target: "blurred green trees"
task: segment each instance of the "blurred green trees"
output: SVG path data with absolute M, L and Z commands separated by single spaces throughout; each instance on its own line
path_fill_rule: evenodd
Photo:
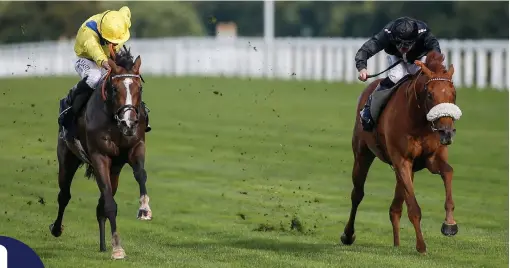
M 86 19 L 92 15 L 108 9 L 118 9 L 123 5 L 129 6 L 132 12 L 132 36 L 140 38 L 149 37 L 215 35 L 216 23 L 234 21 L 238 26 L 238 34 L 244 36 L 261 36 L 263 32 L 263 2 L 248 1 L 244 2 L 229 1 L 225 2 L 210 1 L 182 2 L 169 1 L 163 2 L 144 1 L 136 2 L 131 1 L 119 2 L 86 1 L 52 2 L 0 2 L 0 43 L 10 43 L 52 40 L 63 38 L 73 38 L 79 26 Z M 361 2 L 288 1 L 275 3 L 275 32 L 277 36 L 321 36 L 368 37 L 381 29 L 389 20 L 406 15 L 426 21 L 439 38 L 479 39 L 485 38 L 508 39 L 509 20 L 508 13 L 508 2 L 472 1 L 430 2 L 397 2 L 377 1 Z
M 165 36 L 187 36 L 205 35 L 205 30 L 202 23 L 195 10 L 189 2 L 182 2 L 170 1 L 164 2 L 146 1 L 140 2 L 126 1 L 124 2 L 117 1 L 113 2 L 101 2 L 102 10 L 117 10 L 124 5 L 129 7 L 131 11 L 132 21 L 131 29 L 133 36 L 141 38 L 149 38 Z

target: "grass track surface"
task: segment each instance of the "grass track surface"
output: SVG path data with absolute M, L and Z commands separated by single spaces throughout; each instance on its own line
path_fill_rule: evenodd
M 107 253 L 99 253 L 98 232 L 95 210 L 99 193 L 95 182 L 83 177 L 84 169 L 79 170 L 72 186 L 72 197 L 64 218 L 65 231 L 59 239 L 52 237 L 47 227 L 56 218 L 58 193 L 56 151 L 58 102 L 78 78 L 44 78 L 2 80 L 0 110 L 1 191 L 0 234 L 16 238 L 28 244 L 40 255 L 47 267 L 356 267 L 508 267 L 508 92 L 459 89 L 458 102 L 464 114 L 457 124 L 457 136 L 450 150 L 450 162 L 454 169 L 453 191 L 459 232 L 456 237 L 445 237 L 439 232 L 444 216 L 444 188 L 441 178 L 424 171 L 417 173 L 415 180 L 416 195 L 423 212 L 422 227 L 428 251 L 428 256 L 420 256 L 415 250 L 415 237 L 405 209 L 401 223 L 401 248 L 394 248 L 388 211 L 393 195 L 395 179 L 391 169 L 377 160 L 370 171 L 356 223 L 357 241 L 351 246 L 340 245 L 339 237 L 348 218 L 350 203 L 352 158 L 351 137 L 357 99 L 364 85 L 225 79 L 147 77 L 143 96 L 151 110 L 152 132 L 147 134 L 147 157 L 148 187 L 154 218 L 150 223 L 136 220 L 138 205 L 138 186 L 128 165 L 123 170 L 116 199 L 119 211 L 118 226 L 128 258 L 121 261 L 110 261 L 111 248 L 109 230 L 107 234 Z M 299 219 L 303 231 L 290 230 L 292 218 Z

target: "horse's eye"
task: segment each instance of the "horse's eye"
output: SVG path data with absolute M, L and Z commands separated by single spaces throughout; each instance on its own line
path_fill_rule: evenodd
M 434 99 L 433 98 L 432 93 L 428 92 L 427 93 L 427 98 L 430 100 Z

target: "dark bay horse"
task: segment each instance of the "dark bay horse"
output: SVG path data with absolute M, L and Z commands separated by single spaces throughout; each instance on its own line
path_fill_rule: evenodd
M 393 228 L 394 246 L 400 246 L 399 226 L 404 200 L 408 210 L 408 218 L 414 227 L 416 235 L 416 248 L 418 252 L 426 254 L 426 247 L 420 226 L 421 216 L 421 210 L 415 197 L 413 183 L 414 173 L 425 168 L 434 174 L 440 174 L 444 183 L 446 194 L 445 206 L 446 216 L 440 231 L 447 236 L 454 236 L 458 230 L 453 214 L 454 206 L 452 195 L 452 187 L 453 169 L 448 163 L 448 150 L 447 146 L 451 144 L 456 131 L 454 127 L 454 121 L 459 119 L 462 113 L 456 105 L 456 91 L 452 81 L 454 69 L 452 64 L 447 71 L 443 64 L 444 56 L 437 51 L 428 52 L 425 64 L 419 61 L 414 62 L 422 68 L 418 73 L 403 80 L 388 101 L 373 132 L 368 132 L 363 130 L 360 123 L 359 112 L 356 113 L 355 125 L 353 130 L 352 147 L 354 155 L 354 162 L 352 174 L 353 189 L 351 195 L 352 206 L 348 222 L 341 237 L 342 244 L 351 245 L 355 239 L 355 232 L 354 225 L 357 209 L 364 196 L 364 187 L 367 175 L 375 157 L 390 165 L 396 174 L 396 182 L 394 198 L 389 209 L 389 217 Z M 374 90 L 380 80 L 375 80 L 361 94 L 357 107 L 357 112 L 361 109 L 367 98 Z
M 135 178 L 139 185 L 140 194 L 138 218 L 142 220 L 150 220 L 152 216 L 146 186 L 147 175 L 144 167 L 145 157 L 145 134 L 144 127 L 146 123 L 145 109 L 141 109 L 142 82 L 139 72 L 142 59 L 138 56 L 135 61 L 129 51 L 125 48 L 116 55 L 110 47 L 112 57 L 116 60 L 108 59 L 111 70 L 107 74 L 101 89 L 94 90 L 84 110 L 78 118 L 78 139 L 73 143 L 68 143 L 62 138 L 58 139 L 57 152 L 59 167 L 58 179 L 60 191 L 58 195 L 58 215 L 54 223 L 50 225 L 50 231 L 55 237 L 59 237 L 63 231 L 62 221 L 65 209 L 71 198 L 70 188 L 75 173 L 82 164 L 87 164 L 86 177 L 94 176 L 100 191 L 100 196 L 96 210 L 100 236 L 100 251 L 106 251 L 105 236 L 105 224 L 107 218 L 110 224 L 112 236 L 112 258 L 121 259 L 125 257 L 125 252 L 121 245 L 116 221 L 117 211 L 117 204 L 114 199 L 119 181 L 119 175 L 123 166 L 127 163 L 131 166 Z

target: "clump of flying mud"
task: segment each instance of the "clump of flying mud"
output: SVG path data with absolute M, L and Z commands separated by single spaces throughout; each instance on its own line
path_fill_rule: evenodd
M 270 193 L 268 197 L 270 207 L 262 206 L 265 211 L 249 212 L 251 211 L 237 212 L 236 216 L 237 219 L 245 222 L 250 225 L 254 224 L 251 230 L 255 232 L 268 232 L 283 233 L 297 235 L 314 235 L 318 230 L 318 226 L 330 224 L 327 216 L 322 213 L 318 207 L 322 201 L 317 197 L 310 196 L 310 192 L 306 193 L 303 191 L 311 191 L 311 185 L 296 185 L 296 189 L 288 191 L 293 197 L 292 205 L 285 205 L 284 197 L 277 195 L 278 189 L 284 187 L 281 183 L 279 186 L 275 185 L 266 189 Z M 237 194 L 245 195 L 248 199 L 253 195 L 241 188 L 237 192 Z M 243 179 L 243 181 L 248 183 L 253 177 Z M 260 216 L 267 220 L 261 221 Z M 308 209 L 302 210 L 303 206 Z M 223 193 L 221 197 L 226 197 Z M 249 214 L 257 214 L 256 216 Z
M 281 220 L 279 226 L 276 226 L 269 223 L 261 223 L 251 231 L 264 232 L 279 232 L 292 233 L 297 234 L 310 235 L 314 233 L 312 229 L 307 229 L 297 215 L 294 215 L 290 220 L 285 223 Z M 316 225 L 313 226 L 316 228 Z

